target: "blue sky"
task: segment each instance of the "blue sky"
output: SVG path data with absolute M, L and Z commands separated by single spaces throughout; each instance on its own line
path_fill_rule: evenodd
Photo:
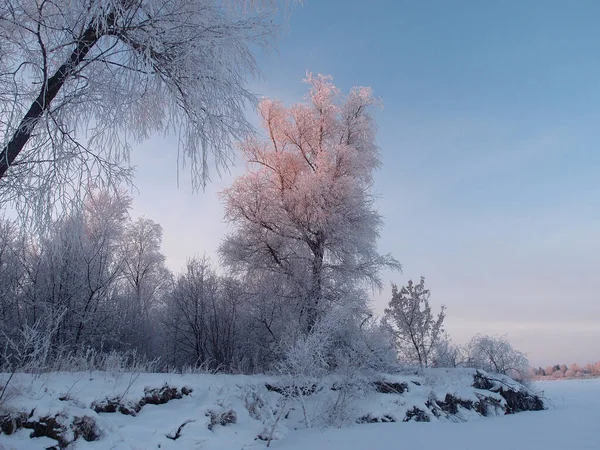
M 263 78 L 250 82 L 255 92 L 291 103 L 301 100 L 307 88 L 301 81 L 306 71 L 330 74 L 343 91 L 355 85 L 369 85 L 384 102 L 384 109 L 376 113 L 383 164 L 376 176 L 375 189 L 385 224 L 380 245 L 381 252 L 391 252 L 403 263 L 404 273 L 385 273 L 384 279 L 401 284 L 424 275 L 432 291 L 432 303 L 448 307 L 447 329 L 459 344 L 475 333 L 504 334 L 536 364 L 583 362 L 600 359 L 600 296 L 597 284 L 600 253 L 600 30 L 597 25 L 600 9 L 599 2 L 509 1 L 307 1 L 292 14 L 277 51 L 259 55 Z M 187 256 L 204 252 L 212 256 L 225 232 L 217 193 L 243 170 L 243 162 L 221 178 L 214 176 L 205 193 L 193 194 L 185 182 L 177 188 L 174 143 L 168 139 L 153 139 L 134 152 L 132 162 L 138 165 L 136 212 L 162 223 L 165 232 L 164 249 L 173 270 L 182 267 Z M 374 308 L 381 312 L 390 294 L 388 289 L 374 295 Z

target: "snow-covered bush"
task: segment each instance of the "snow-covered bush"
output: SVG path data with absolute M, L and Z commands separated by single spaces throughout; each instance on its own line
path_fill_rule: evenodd
M 392 338 L 386 327 L 382 326 L 373 319 L 368 310 L 359 311 L 347 304 L 334 307 L 318 321 L 308 334 L 299 333 L 289 344 L 285 350 L 283 360 L 278 366 L 280 372 L 295 374 L 302 374 L 313 377 L 344 372 L 350 368 L 355 371 L 371 374 L 383 372 L 393 372 L 398 369 Z
M 464 358 L 464 351 L 461 347 L 453 345 L 451 339 L 446 336 L 435 345 L 432 360 L 432 367 L 438 367 L 436 368 L 444 367 L 448 368 L 461 366 Z
M 429 303 L 430 291 L 425 288 L 425 280 L 422 276 L 418 285 L 409 280 L 407 285 L 398 289 L 396 285 L 392 285 L 392 297 L 385 311 L 385 321 L 393 332 L 400 358 L 406 363 L 423 367 L 428 367 L 432 364 L 436 350 L 440 343 L 445 337 L 443 326 L 445 315 L 445 309 L 443 305 L 437 317 L 433 316 Z
M 475 368 L 484 370 L 488 372 L 505 374 L 517 380 L 522 381 L 526 380 L 529 376 L 529 362 L 525 354 L 513 348 L 511 344 L 503 337 L 483 335 L 475 335 L 466 346 L 466 358 L 465 365 Z
M 287 376 L 290 381 L 290 394 L 298 397 L 305 415 L 305 423 L 308 428 L 313 423 L 340 426 L 353 418 L 352 410 L 355 402 L 374 390 L 373 380 L 383 372 L 396 372 L 399 367 L 397 363 L 392 339 L 387 329 L 379 324 L 368 315 L 363 315 L 361 321 L 359 312 L 347 305 L 336 306 L 318 321 L 308 334 L 299 334 L 286 349 L 283 359 L 277 366 L 278 372 Z M 318 405 L 317 410 L 307 411 L 303 393 L 314 391 L 316 386 L 320 385 L 324 378 L 335 385 L 334 394 Z
M 63 320 L 64 313 L 59 313 L 36 320 L 32 325 L 26 323 L 18 330 L 16 330 L 10 335 L 3 333 L 0 341 L 3 345 L 0 356 L 0 371 L 7 372 L 37 372 L 48 370 L 48 364 L 54 360 L 52 345 L 58 328 Z

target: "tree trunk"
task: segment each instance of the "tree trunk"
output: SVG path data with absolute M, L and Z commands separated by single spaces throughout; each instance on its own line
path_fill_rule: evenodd
M 324 253 L 321 245 L 318 245 L 314 251 L 313 250 L 314 256 L 312 263 L 312 284 L 306 309 L 307 311 L 307 332 L 310 332 L 313 328 L 318 318 L 318 312 L 321 300 L 322 300 L 322 270 Z
M 49 108 L 52 101 L 79 64 L 83 61 L 89 51 L 97 42 L 104 32 L 96 26 L 90 25 L 79 39 L 75 48 L 66 62 L 59 67 L 52 77 L 45 81 L 38 96 L 32 104 L 17 128 L 9 142 L 5 145 L 0 154 L 0 179 L 2 179 L 7 171 L 29 140 L 37 124 L 42 116 Z M 109 15 L 109 22 L 111 18 Z

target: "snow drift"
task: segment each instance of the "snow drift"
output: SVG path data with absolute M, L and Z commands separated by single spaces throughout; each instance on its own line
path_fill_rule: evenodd
M 7 385 L 8 374 L 0 375 L 0 386 L 7 386 L 0 407 L 0 448 L 93 448 L 97 449 L 160 448 L 191 448 L 199 443 L 210 449 L 240 448 L 246 444 L 257 443 L 264 445 L 286 438 L 298 428 L 338 426 L 361 423 L 424 421 L 463 422 L 487 416 L 510 414 L 522 411 L 544 409 L 544 402 L 535 392 L 507 377 L 469 369 L 428 369 L 417 374 L 383 375 L 369 379 L 354 377 L 328 377 L 319 381 L 268 376 L 222 375 L 138 374 L 98 372 L 54 373 L 40 375 L 16 374 Z

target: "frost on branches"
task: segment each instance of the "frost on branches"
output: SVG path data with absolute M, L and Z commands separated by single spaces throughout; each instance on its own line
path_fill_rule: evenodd
M 466 346 L 466 366 L 485 370 L 492 373 L 499 373 L 507 375 L 517 380 L 523 381 L 527 379 L 529 374 L 529 362 L 527 356 L 523 353 L 515 349 L 504 337 L 499 336 L 475 335 Z
M 445 309 L 443 305 L 437 317 L 433 316 L 429 303 L 430 291 L 425 288 L 425 281 L 422 276 L 419 284 L 415 285 L 411 279 L 407 285 L 398 290 L 397 286 L 393 285 L 392 290 L 392 298 L 385 310 L 385 320 L 393 331 L 399 353 L 402 359 L 409 364 L 415 364 L 421 367 L 427 367 L 431 365 L 437 350 L 442 342 L 446 340 L 443 328 L 443 322 L 445 318 Z
M 276 12 L 276 1 L 166 0 L 2 0 L 0 6 L 0 201 L 28 201 L 31 206 L 47 206 L 58 199 L 68 203 L 67 194 L 72 195 L 84 184 L 100 180 L 113 183 L 131 176 L 127 163 L 131 144 L 143 141 L 156 132 L 178 134 L 180 151 L 190 165 L 195 189 L 207 179 L 207 157 L 212 152 L 218 164 L 226 164 L 232 140 L 242 139 L 251 128 L 243 115 L 246 102 L 255 100 L 245 86 L 245 75 L 257 72 L 251 46 L 269 44 L 277 29 L 271 18 Z
M 268 322 L 270 336 L 277 340 L 295 324 L 300 333 L 309 332 L 321 316 L 336 304 L 364 305 L 365 287 L 381 287 L 379 272 L 382 267 L 399 267 L 398 262 L 389 255 L 380 255 L 375 247 L 383 221 L 375 208 L 371 189 L 373 172 L 379 165 L 379 149 L 375 142 L 375 127 L 370 110 L 379 104 L 369 88 L 356 87 L 346 97 L 333 85 L 331 77 L 309 74 L 306 81 L 311 87 L 306 102 L 287 107 L 278 101 L 266 99 L 260 103 L 259 110 L 265 132 L 263 137 L 249 137 L 240 146 L 248 164 L 248 171 L 223 192 L 227 219 L 236 229 L 222 244 L 221 251 L 225 263 L 236 272 L 280 286 L 275 302 L 267 309 L 263 299 L 257 309 L 257 315 L 276 314 L 290 318 L 279 322 L 263 317 L 263 322 Z

